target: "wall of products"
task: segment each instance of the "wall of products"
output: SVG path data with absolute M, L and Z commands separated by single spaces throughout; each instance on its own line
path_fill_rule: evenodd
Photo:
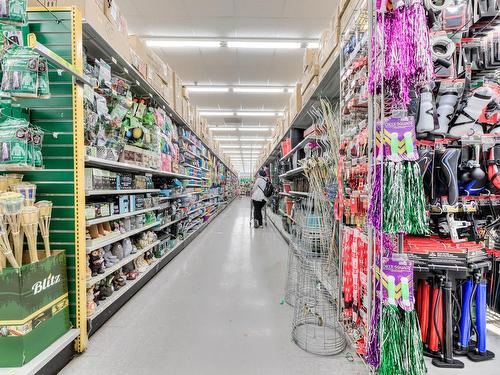
M 70 346 L 77 335 L 76 350 L 85 350 L 88 335 L 93 333 L 139 289 L 198 235 L 205 227 L 234 197 L 236 176 L 197 134 L 144 77 L 122 58 L 111 56 L 117 51 L 103 38 L 85 42 L 82 37 L 97 30 L 83 21 L 77 7 L 27 10 L 25 1 L 19 1 L 0 18 L 1 36 L 3 43 L 0 111 L 2 155 L 0 162 L 0 248 L 1 307 L 0 312 L 0 367 L 21 367 L 28 364 L 55 341 L 62 347 Z
M 329 173 L 323 174 L 322 198 L 330 200 L 338 225 L 333 233 L 338 246 L 325 251 L 337 260 L 338 269 L 327 276 L 334 287 L 331 299 L 340 301 L 340 319 L 345 333 L 368 368 L 379 373 L 425 373 L 432 366 L 450 368 L 474 368 L 474 362 L 491 360 L 495 356 L 488 344 L 486 327 L 487 310 L 499 312 L 499 295 L 497 234 L 498 224 L 496 167 L 499 117 L 498 3 L 494 1 L 452 0 L 437 4 L 429 1 L 397 4 L 350 1 L 339 4 L 340 35 L 334 62 L 318 81 L 318 87 L 310 100 L 304 101 L 287 128 L 277 137 L 261 160 L 261 165 L 268 167 L 272 177 L 279 176 L 280 194 L 273 198 L 272 208 L 279 213 L 294 249 L 306 246 L 299 241 L 308 216 L 323 209 L 314 175 L 310 173 L 311 162 L 330 161 L 335 167 L 335 183 Z M 328 100 L 335 109 L 338 143 L 328 133 L 331 121 L 321 98 Z M 338 69 L 338 88 L 332 91 L 329 73 Z M 308 314 L 323 314 L 318 308 L 308 307 Z M 319 284 L 329 285 L 318 275 Z

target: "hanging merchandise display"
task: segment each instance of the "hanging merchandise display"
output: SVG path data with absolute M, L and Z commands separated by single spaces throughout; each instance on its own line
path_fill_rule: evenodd
M 24 47 L 23 42 L 31 28 L 37 28 L 38 24 L 27 23 L 26 1 L 1 1 L 0 6 L 0 22 L 9 26 L 0 25 L 2 36 L 6 38 L 1 56 L 2 76 L 0 94 L 3 98 L 0 107 L 0 143 L 1 147 L 0 170 L 0 215 L 0 367 L 14 367 L 23 366 L 56 341 L 68 334 L 71 328 L 66 261 L 72 254 L 56 240 L 58 224 L 54 230 L 50 224 L 52 201 L 35 201 L 41 196 L 51 199 L 59 194 L 58 187 L 46 188 L 51 184 L 54 165 L 50 160 L 50 152 L 42 148 L 42 139 L 54 130 L 51 125 L 39 123 L 41 107 L 51 107 L 50 92 L 49 62 L 30 47 Z M 46 175 L 42 178 L 37 171 L 44 169 L 47 157 L 48 161 Z M 39 232 L 43 240 L 44 248 L 40 247 L 38 240 Z M 51 251 L 51 242 L 57 243 Z M 61 215 L 59 209 L 56 215 L 59 219 Z M 48 143 L 57 144 L 54 139 Z
M 27 21 L 27 0 L 0 0 L 0 23 L 2 23 L 23 26 Z
M 109 313 L 116 310 L 117 301 L 126 300 L 139 286 L 142 277 L 151 273 L 161 264 L 165 265 L 198 233 L 200 229 L 224 207 L 226 202 L 223 198 L 227 192 L 223 180 L 229 173 L 218 160 L 215 165 L 208 149 L 190 129 L 174 123 L 159 104 L 154 100 L 136 95 L 132 86 L 128 80 L 115 73 L 110 64 L 102 59 L 97 49 L 89 48 L 84 68 L 94 87 L 86 86 L 84 90 L 86 170 L 86 234 L 87 268 L 86 282 L 87 294 L 86 309 L 92 334 L 108 319 Z
M 47 60 L 41 57 L 30 48 L 14 46 L 6 50 L 2 60 L 2 68 L 3 72 L 0 95 L 4 96 L 19 97 L 33 97 L 48 98 L 50 95 Z
M 483 291 L 496 283 L 490 272 L 495 261 L 494 244 L 489 240 L 496 222 L 495 153 L 499 90 L 495 75 L 497 66 L 483 47 L 496 36 L 498 4 L 487 5 L 479 0 L 454 0 L 437 3 L 431 1 L 393 2 L 378 2 L 369 6 L 373 11 L 368 86 L 370 93 L 369 142 L 374 145 L 370 163 L 372 193 L 368 213 L 369 253 L 373 254 L 371 268 L 373 295 L 370 308 L 370 327 L 365 361 L 379 373 L 423 374 L 427 371 L 422 355 L 433 357 L 431 365 L 448 368 L 464 368 L 464 363 L 455 356 L 466 356 L 472 361 L 484 361 L 495 357 L 486 345 L 485 313 L 488 302 Z M 393 275 L 394 270 L 404 271 L 405 275 Z M 346 268 L 350 260 L 343 259 Z M 476 336 L 473 345 L 470 338 Z

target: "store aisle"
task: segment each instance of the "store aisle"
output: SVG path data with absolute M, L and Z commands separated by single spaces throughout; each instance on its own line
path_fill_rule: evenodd
M 75 359 L 63 370 L 62 374 L 147 374 L 206 375 L 245 374 L 288 375 L 345 373 L 360 374 L 367 372 L 356 362 L 351 362 L 345 354 L 336 357 L 324 358 L 309 354 L 301 350 L 290 340 L 291 308 L 281 303 L 286 273 L 287 245 L 271 223 L 266 229 L 253 230 L 249 226 L 249 198 L 236 200 L 191 244 L 168 265 L 92 337 L 87 352 Z

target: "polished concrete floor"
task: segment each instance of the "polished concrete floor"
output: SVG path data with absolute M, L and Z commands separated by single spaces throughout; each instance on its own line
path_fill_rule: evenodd
M 95 334 L 91 337 L 87 351 L 72 361 L 61 373 L 71 375 L 129 374 L 222 375 L 282 375 L 367 374 L 366 370 L 349 351 L 334 357 L 320 357 L 303 352 L 290 339 L 292 308 L 282 303 L 286 272 L 287 245 L 273 226 L 255 230 L 249 227 L 249 199 L 243 198 L 233 202 L 197 239 L 184 250 L 136 295 Z

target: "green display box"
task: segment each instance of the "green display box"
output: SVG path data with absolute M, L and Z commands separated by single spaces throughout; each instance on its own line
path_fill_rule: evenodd
M 69 316 L 66 265 L 66 259 L 63 251 L 54 251 L 52 256 L 45 258 L 44 253 L 39 251 L 39 262 L 25 265 L 18 269 L 7 268 L 0 272 L 0 367 L 21 367 L 39 354 L 68 331 L 71 327 Z

